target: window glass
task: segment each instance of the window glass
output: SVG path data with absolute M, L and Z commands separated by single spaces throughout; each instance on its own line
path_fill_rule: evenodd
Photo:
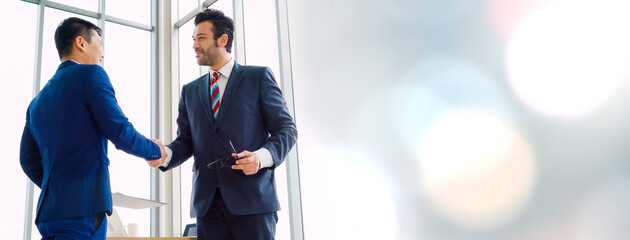
M 197 0 L 179 0 L 178 3 L 178 10 L 179 16 L 176 18 L 181 19 L 186 15 L 187 14 L 194 10 L 192 9 L 197 9 L 198 7 L 199 1 Z
M 279 61 L 275 0 L 244 0 L 244 8 L 245 56 L 247 65 L 268 66 L 272 71 L 279 86 L 281 84 L 279 76 Z M 276 185 L 278 197 L 282 209 L 278 213 L 279 220 L 276 227 L 276 239 L 280 240 L 287 239 L 291 239 L 290 234 L 290 222 L 288 200 L 286 162 L 275 168 Z
M 229 0 L 218 0 L 210 6 L 207 8 L 212 8 L 217 9 L 223 11 L 224 14 L 234 20 L 234 18 L 233 1 Z
M 202 75 L 202 69 L 205 69 L 203 74 L 207 73 L 208 69 L 207 67 L 200 67 L 197 63 L 196 56 L 193 47 L 194 41 L 193 43 L 192 37 L 194 29 L 194 20 L 191 20 L 179 28 L 179 69 L 179 73 L 180 91 L 182 86 L 196 79 Z
M 95 12 L 98 12 L 98 0 L 54 0 L 51 2 L 55 2 L 75 7 L 84 9 Z
M 276 16 L 275 0 L 245 0 L 244 5 L 245 27 L 244 25 L 246 57 L 247 65 L 258 65 L 270 67 L 278 80 L 279 68 L 279 61 Z
M 3 136 L 0 140 L 0 150 L 7 160 L 3 162 L 3 172 L 0 176 L 5 197 L 0 198 L 1 206 L 5 206 L 0 222 L 1 228 L 12 231 L 3 231 L 2 239 L 21 239 L 23 232 L 26 186 L 28 179 L 20 166 L 19 159 L 20 140 L 25 122 L 26 110 L 32 98 L 35 40 L 37 13 L 37 5 L 19 1 L 1 1 L 0 9 L 11 9 L 0 14 L 0 22 L 7 23 L 3 25 L 3 32 L 10 33 L 0 39 L 0 49 L 5 57 L 0 58 L 0 65 L 2 69 L 0 76 L 4 87 L 0 88 L 0 100 L 4 103 L 1 110 L 4 115 L 0 129 Z
M 44 23 L 42 47 L 42 62 L 40 84 L 40 89 L 44 87 L 48 81 L 55 73 L 60 63 L 60 59 L 55 45 L 54 34 L 57 27 L 64 19 L 71 17 L 77 17 L 91 22 L 95 24 L 98 23 L 96 19 L 79 15 L 76 14 L 47 7 L 45 8 Z
M 132 1 L 126 0 L 106 0 L 106 6 L 105 11 L 106 15 L 111 16 L 144 24 L 151 25 L 151 0 L 136 0 Z
M 106 34 L 104 67 L 110 78 L 116 92 L 116 98 L 123 111 L 135 128 L 146 137 L 150 137 L 151 111 L 151 33 L 147 31 L 107 22 L 105 28 Z M 133 156 L 119 150 L 110 142 L 108 149 L 108 156 L 110 160 L 110 173 L 112 192 L 118 192 L 127 195 L 141 198 L 150 199 L 150 168 L 144 159 Z M 124 225 L 138 223 L 138 237 L 150 237 L 150 209 L 128 209 L 114 206 L 119 214 Z

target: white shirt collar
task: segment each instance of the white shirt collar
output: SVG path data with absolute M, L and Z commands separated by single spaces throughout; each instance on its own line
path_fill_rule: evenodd
M 233 58 L 232 57 L 228 63 L 226 63 L 218 72 L 222 75 L 220 76 L 224 76 L 228 79 L 229 79 L 231 72 L 235 64 L 235 62 Z M 215 72 L 214 70 L 210 69 L 211 73 Z
M 78 64 L 80 64 L 80 63 L 74 60 L 70 59 L 66 60 L 65 60 L 62 62 L 70 61 L 74 62 Z

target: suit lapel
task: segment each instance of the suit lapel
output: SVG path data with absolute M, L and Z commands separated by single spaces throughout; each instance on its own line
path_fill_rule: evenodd
M 202 104 L 209 121 L 214 125 L 214 119 L 210 105 L 209 86 L 209 74 L 206 74 L 203 79 L 199 88 L 199 95 L 201 99 Z
M 226 113 L 226 112 L 230 105 L 237 89 L 238 89 L 242 79 L 242 75 L 241 73 L 243 69 L 242 66 L 235 62 L 235 63 L 229 78 L 228 81 L 225 92 L 221 100 L 222 100 L 220 104 L 218 118 L 217 120 L 220 121 Z

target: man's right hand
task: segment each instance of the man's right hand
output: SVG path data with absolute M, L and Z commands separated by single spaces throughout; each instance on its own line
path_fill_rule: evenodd
M 160 140 L 156 139 L 150 139 L 160 147 L 161 154 L 161 158 L 159 159 L 148 161 L 147 162 L 150 167 L 157 168 L 161 166 L 164 162 L 164 161 L 167 157 L 168 156 L 165 150 L 165 147 Z

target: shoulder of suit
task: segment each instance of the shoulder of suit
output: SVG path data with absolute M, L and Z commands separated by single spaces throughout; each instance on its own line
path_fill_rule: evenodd
M 82 82 L 87 82 L 103 80 L 109 80 L 109 77 L 105 71 L 102 67 L 98 65 L 80 64 L 76 64 L 67 67 L 61 70 L 64 72 L 60 72 L 62 78 L 81 79 L 88 80 Z
M 204 80 L 208 74 L 206 73 L 198 78 L 184 85 L 183 88 L 187 88 L 192 86 L 196 86 L 202 84 Z
M 241 66 L 243 69 L 243 71 L 262 71 L 268 68 L 269 67 L 263 66 L 250 66 L 252 65 L 245 66 L 241 65 Z
M 104 71 L 104 70 L 100 65 L 90 64 L 77 64 L 70 66 L 75 70 L 79 69 L 80 70 L 91 70 L 100 71 Z
M 86 74 L 90 75 L 93 74 L 99 75 L 103 75 L 107 76 L 107 75 L 105 71 L 102 67 L 98 65 L 82 64 L 77 64 L 69 67 L 72 67 L 70 68 L 69 68 L 74 76 Z
M 99 65 L 85 65 L 87 69 L 89 69 L 90 76 L 95 80 L 98 80 L 109 81 L 109 77 L 105 70 Z
M 271 72 L 270 68 L 269 68 L 265 66 L 242 66 L 242 73 L 246 75 L 244 76 L 256 77 L 263 76 L 267 70 L 268 71 Z

